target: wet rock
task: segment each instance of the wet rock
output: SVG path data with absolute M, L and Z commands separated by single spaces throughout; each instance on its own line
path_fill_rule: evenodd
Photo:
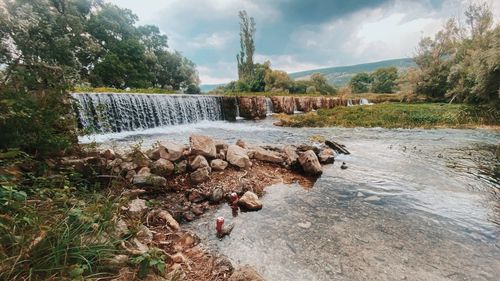
M 380 197 L 376 196 L 377 195 L 374 195 L 370 196 L 364 199 L 364 201 L 371 202 L 376 202 L 381 200 Z
M 115 154 L 114 150 L 110 149 L 107 149 L 103 151 L 100 154 L 100 156 L 108 160 L 112 160 L 116 158 L 116 154 Z
M 172 174 L 173 174 L 175 168 L 174 164 L 170 161 L 166 159 L 162 158 L 161 158 L 153 162 L 151 167 L 153 172 L 158 175 L 164 176 L 168 176 Z
M 226 159 L 231 164 L 237 166 L 241 168 L 247 168 L 251 166 L 252 164 L 247 154 L 247 151 L 239 146 L 235 145 L 230 145 L 228 148 Z
M 282 163 L 284 162 L 284 158 L 277 152 L 265 149 L 258 147 L 251 150 L 253 150 L 253 157 L 258 160 L 266 162 L 275 163 Z
M 318 158 L 321 164 L 330 164 L 334 163 L 335 160 L 334 155 L 335 157 L 334 152 L 332 149 L 327 148 L 325 149 L 324 149 L 319 153 Z
M 231 276 L 228 280 L 231 281 L 265 281 L 265 279 L 252 267 L 248 265 L 245 265 L 235 270 Z
M 340 168 L 344 170 L 348 168 L 348 167 L 345 162 L 343 162 Z
M 199 168 L 195 171 L 190 174 L 190 180 L 195 184 L 197 184 L 205 181 L 209 179 L 210 169 L 210 167 L 201 167 L 203 168 Z
M 196 155 L 202 155 L 211 158 L 215 158 L 216 156 L 216 149 L 215 142 L 210 138 L 206 136 L 200 135 L 191 135 L 190 138 L 190 145 L 192 153 Z
M 132 182 L 134 185 L 141 186 L 161 187 L 165 187 L 167 183 L 167 180 L 163 177 L 151 174 L 147 175 L 134 175 L 132 178 Z
M 148 208 L 146 205 L 146 201 L 142 199 L 135 199 L 131 201 L 130 201 L 127 207 L 127 211 L 130 217 L 137 218 L 139 218 L 143 216 L 146 212 Z
M 312 175 L 318 175 L 322 174 L 322 168 L 316 155 L 312 150 L 308 150 L 308 151 L 302 153 L 299 157 L 299 162 L 303 169 L 305 173 Z
M 190 166 L 192 170 L 196 170 L 200 168 L 209 167 L 211 167 L 210 166 L 206 158 L 201 155 L 198 155 L 192 159 L 190 163 Z M 210 172 L 210 169 L 209 170 Z
M 212 160 L 210 165 L 213 170 L 216 171 L 221 171 L 225 169 L 228 165 L 229 164 L 225 161 L 220 159 L 215 159 L 213 160 Z
M 210 197 L 210 201 L 213 203 L 217 203 L 221 201 L 223 199 L 224 195 L 224 191 L 222 187 L 216 187 L 212 192 Z
M 238 139 L 235 144 L 238 146 L 240 146 L 242 148 L 247 148 L 246 144 L 242 139 Z
M 256 194 L 250 191 L 246 191 L 243 195 L 238 201 L 238 205 L 244 209 L 248 211 L 256 211 L 262 209 L 262 202 L 261 202 Z

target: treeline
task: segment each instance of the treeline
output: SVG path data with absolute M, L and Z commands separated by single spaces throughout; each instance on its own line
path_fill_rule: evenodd
M 374 72 L 370 73 L 364 72 L 358 73 L 352 77 L 349 83 L 350 88 L 353 93 L 364 93 L 368 92 L 379 93 L 392 93 L 397 90 L 399 76 L 398 71 L 396 67 L 387 67 L 383 68 L 377 68 Z
M 465 13 L 465 24 L 461 24 L 454 18 L 448 20 L 443 29 L 432 38 L 428 37 L 421 40 L 415 57 L 415 61 L 418 67 L 410 77 L 416 93 L 425 95 L 432 99 L 462 102 L 473 104 L 487 104 L 499 108 L 500 104 L 500 25 L 494 25 L 493 15 L 489 7 L 484 3 L 482 4 L 470 4 Z
M 99 0 L 8 0 L 0 2 L 0 149 L 15 147 L 40 155 L 53 152 L 59 152 L 77 142 L 73 130 L 75 126 L 67 91 L 76 85 L 86 85 L 120 88 L 147 88 L 184 89 L 191 93 L 197 93 L 199 80 L 194 64 L 179 53 L 168 50 L 167 38 L 155 25 L 136 26 L 137 16 L 130 11 Z
M 240 43 L 241 49 L 236 57 L 237 61 L 238 81 L 233 81 L 224 86 L 216 88 L 213 92 L 268 92 L 291 93 L 326 94 L 335 94 L 337 89 L 330 85 L 322 74 L 316 73 L 311 76 L 309 80 L 293 81 L 285 71 L 271 69 L 271 63 L 267 61 L 263 63 L 254 63 L 253 58 L 255 51 L 254 39 L 256 30 L 255 23 L 253 17 L 249 17 L 246 11 L 239 11 L 240 23 Z

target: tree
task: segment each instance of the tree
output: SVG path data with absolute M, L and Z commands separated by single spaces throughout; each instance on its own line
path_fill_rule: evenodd
M 247 12 L 243 10 L 239 12 L 240 22 L 240 45 L 241 49 L 239 54 L 236 55 L 237 60 L 238 72 L 238 76 L 240 80 L 251 79 L 254 73 L 254 67 L 253 58 L 255 50 L 254 39 L 255 33 L 256 31 L 254 18 L 248 16 Z
M 371 75 L 372 81 L 371 87 L 371 91 L 375 93 L 391 93 L 395 90 L 396 82 L 398 75 L 397 68 L 393 67 L 389 67 L 385 68 L 379 68 L 374 71 Z
M 293 82 L 285 71 L 277 70 L 271 70 L 266 73 L 265 77 L 266 91 L 276 90 L 280 90 L 283 91 L 288 89 L 292 86 Z
M 349 83 L 353 93 L 365 93 L 369 91 L 372 82 L 372 78 L 369 74 L 365 72 L 360 72 L 362 73 L 358 73 L 352 77 Z

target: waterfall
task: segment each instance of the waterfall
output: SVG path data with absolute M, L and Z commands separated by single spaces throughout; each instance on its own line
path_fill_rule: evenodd
M 239 101 L 238 97 L 235 97 L 236 112 L 235 115 L 236 120 L 240 120 L 245 119 L 240 116 L 239 104 Z
M 350 99 L 348 99 L 347 102 L 347 106 L 353 106 L 352 100 Z
M 195 96 L 181 95 L 145 94 L 80 93 L 71 95 L 76 101 L 75 106 L 79 127 L 82 129 L 97 133 L 130 131 L 165 126 L 192 123 L 198 122 L 204 120 L 224 120 L 224 115 L 222 107 L 222 97 L 202 95 Z
M 361 98 L 359 104 L 362 105 L 370 105 L 373 103 L 370 103 L 368 99 L 364 98 Z
M 268 97 L 265 98 L 266 106 L 266 115 L 269 116 L 273 114 L 274 112 L 273 104 L 271 99 Z

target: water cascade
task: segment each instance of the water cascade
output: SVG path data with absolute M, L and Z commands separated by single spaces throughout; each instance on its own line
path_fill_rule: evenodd
M 347 106 L 353 106 L 352 100 L 350 99 L 348 99 L 347 102 Z
M 271 99 L 268 97 L 265 98 L 266 106 L 266 113 L 267 111 L 266 115 L 269 116 L 273 114 L 274 112 L 273 104 Z
M 130 131 L 164 126 L 194 123 L 205 120 L 215 121 L 218 120 L 224 120 L 224 116 L 221 97 L 201 95 L 199 96 L 177 95 L 145 94 L 119 94 L 103 93 L 99 94 L 87 93 L 71 94 L 76 101 L 75 109 L 80 128 L 93 132 L 100 133 Z
M 362 105 L 372 105 L 372 103 L 370 103 L 368 99 L 364 98 L 361 98 L 359 104 Z

